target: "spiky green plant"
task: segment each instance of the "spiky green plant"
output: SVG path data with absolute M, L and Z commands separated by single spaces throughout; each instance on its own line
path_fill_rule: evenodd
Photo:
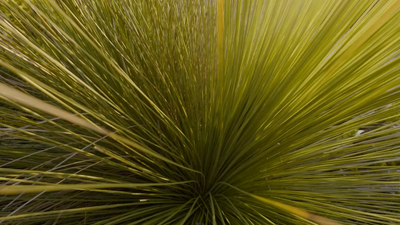
M 400 224 L 400 120 L 400 9 L 400 0 L 354 0 L 270 0 L 49 0 L 21 1 L 1 0 L 0 5 L 0 183 L 0 224 L 215 224 Z

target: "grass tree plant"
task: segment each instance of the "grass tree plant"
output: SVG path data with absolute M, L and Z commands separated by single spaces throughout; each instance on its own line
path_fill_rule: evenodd
M 400 224 L 400 114 L 400 1 L 396 0 L 286 0 L 58 0 L 1 0 L 0 8 L 0 224 L 109 224 L 188 224 L 193 225 L 292 224 Z

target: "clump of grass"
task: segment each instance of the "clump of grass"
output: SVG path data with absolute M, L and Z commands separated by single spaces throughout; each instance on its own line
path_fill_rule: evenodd
M 135 0 L 110 1 L 88 0 L 57 0 L 14 1 L 9 0 L 0 2 L 0 183 L 0 223 L 7 224 L 312 224 L 400 224 L 399 178 L 400 138 L 399 132 L 400 80 L 399 1 L 329 1 L 309 0 L 302 1 L 204 0 L 189 1 L 183 0 L 161 1 Z

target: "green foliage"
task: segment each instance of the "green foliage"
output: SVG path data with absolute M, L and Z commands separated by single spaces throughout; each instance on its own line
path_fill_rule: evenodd
M 33 2 L 26 0 L 19 5 L 12 1 L 0 1 L 0 102 L 0 183 L 0 221 L 4 224 L 295 224 L 335 223 L 331 219 L 344 224 L 400 224 L 399 170 L 400 148 L 400 78 L 399 1 L 345 1 L 325 0 L 284 1 L 228 0 L 224 1 L 200 0 L 193 1 L 179 0 L 37 0 Z

